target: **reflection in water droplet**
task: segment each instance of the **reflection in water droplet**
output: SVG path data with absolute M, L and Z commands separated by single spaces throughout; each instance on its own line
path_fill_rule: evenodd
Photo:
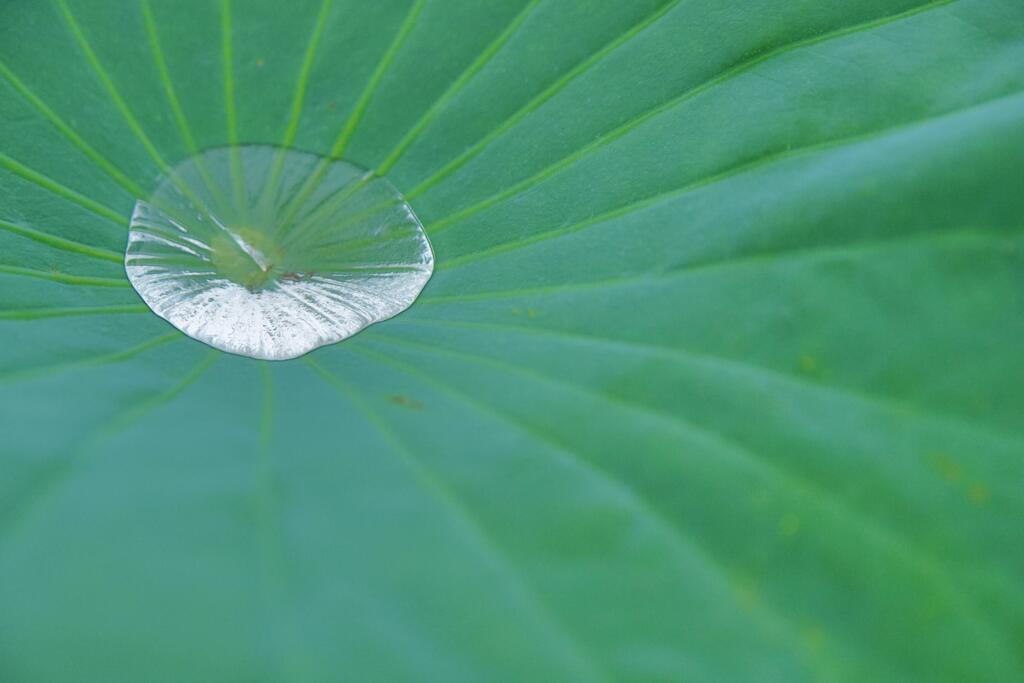
M 372 323 L 392 317 L 411 306 L 433 272 L 433 254 L 421 224 L 405 200 L 388 181 L 345 162 L 327 160 L 311 154 L 263 146 L 212 149 L 175 167 L 148 201 L 138 201 L 133 214 L 126 255 L 126 270 L 131 283 L 151 309 L 186 334 L 221 350 L 262 359 L 285 360 L 346 338 Z

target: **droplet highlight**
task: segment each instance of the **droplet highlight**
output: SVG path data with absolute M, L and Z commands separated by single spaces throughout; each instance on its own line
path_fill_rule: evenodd
M 128 279 L 145 302 L 155 313 L 189 336 L 224 351 L 260 359 L 284 361 L 347 338 L 371 324 L 394 316 L 411 306 L 433 273 L 434 255 L 419 218 L 390 181 L 348 163 L 292 150 L 261 145 L 211 149 L 176 166 L 161 182 L 150 199 L 137 201 L 132 217 L 125 260 Z

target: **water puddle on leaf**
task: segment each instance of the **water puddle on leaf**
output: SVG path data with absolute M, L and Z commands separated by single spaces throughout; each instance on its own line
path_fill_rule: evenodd
M 132 217 L 125 262 L 130 282 L 151 309 L 187 335 L 224 351 L 266 360 L 289 360 L 352 335 L 367 326 L 398 314 L 412 304 L 433 273 L 434 257 L 421 223 L 398 191 L 387 181 L 350 164 L 291 150 L 260 145 L 212 149 L 179 164 L 168 174 L 148 201 L 138 200 Z

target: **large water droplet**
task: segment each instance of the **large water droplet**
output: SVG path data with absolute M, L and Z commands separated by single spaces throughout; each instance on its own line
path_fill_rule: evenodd
M 433 272 L 433 254 L 421 224 L 399 192 L 385 179 L 341 161 L 333 161 L 297 151 L 262 146 L 211 149 L 174 167 L 148 201 L 138 201 L 132 218 L 126 256 L 126 270 L 131 283 L 153 311 L 190 336 L 222 350 L 261 359 L 285 360 L 349 337 L 370 324 L 395 316 L 412 304 Z

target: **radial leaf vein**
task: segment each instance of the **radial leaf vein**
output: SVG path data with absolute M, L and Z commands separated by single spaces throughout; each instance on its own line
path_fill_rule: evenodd
M 175 331 L 170 333 L 151 339 L 122 351 L 102 354 L 40 367 L 33 367 L 20 369 L 0 375 L 0 381 L 6 383 L 41 377 L 48 377 L 64 371 L 82 368 L 99 366 L 126 361 L 134 358 L 150 350 L 170 342 L 186 339 L 181 333 Z
M 439 112 L 444 108 L 500 50 L 518 30 L 536 7 L 540 4 L 541 0 L 530 0 L 514 18 L 506 28 L 460 75 L 427 110 L 406 134 L 378 168 L 378 174 L 382 175 L 386 174 L 436 117 Z
M 517 587 L 519 596 L 530 610 L 552 635 L 563 641 L 578 665 L 586 669 L 592 677 L 587 680 L 603 681 L 609 678 L 596 668 L 596 661 L 592 655 L 587 655 L 579 642 L 554 615 L 524 574 L 503 551 L 474 512 L 468 508 L 458 495 L 426 464 L 415 453 L 393 429 L 359 394 L 355 389 L 325 368 L 317 361 L 307 356 L 303 360 L 332 387 L 346 397 L 367 420 L 373 425 L 405 467 L 412 473 L 425 490 L 444 506 L 476 545 L 502 569 L 510 575 L 510 583 Z
M 276 470 L 273 446 L 275 398 L 275 389 L 271 363 L 259 362 L 258 369 L 262 391 L 258 428 L 259 444 L 256 462 L 254 506 L 255 520 L 257 527 L 262 581 L 265 585 L 268 608 L 267 624 L 283 626 L 285 637 L 277 651 L 281 659 L 281 679 L 290 681 L 307 680 L 313 675 L 306 651 L 307 641 L 288 607 L 291 603 L 288 561 L 279 475 Z
M 190 153 L 195 154 L 199 152 L 197 146 L 171 78 L 161 45 L 150 0 L 142 0 L 141 4 L 147 36 L 164 90 L 180 133 Z
M 695 87 L 630 119 L 624 123 L 600 136 L 594 141 L 502 191 L 455 212 L 431 224 L 429 228 L 432 234 L 437 234 L 455 224 L 527 190 L 537 185 L 599 150 L 622 138 L 640 126 L 709 90 L 741 75 L 761 64 L 789 52 L 809 47 L 856 33 L 874 29 L 950 4 L 956 0 L 936 0 L 925 5 L 896 14 L 846 27 L 787 44 L 748 59 Z
M 574 462 L 626 498 L 639 516 L 653 523 L 675 547 L 682 557 L 691 562 L 696 559 L 707 579 L 721 590 L 727 591 L 728 570 L 713 554 L 675 521 L 658 508 L 649 498 L 574 448 L 535 426 L 510 416 L 437 377 L 410 364 L 359 345 L 354 350 L 420 379 L 444 394 L 450 395 L 480 412 L 484 412 L 543 443 Z M 789 616 L 758 603 L 755 614 L 769 630 L 783 632 L 790 641 L 795 640 L 795 628 Z M 397 345 L 413 347 L 413 342 L 377 333 L 372 337 Z M 418 350 L 436 351 L 427 345 L 416 344 Z M 475 356 L 463 358 L 481 362 Z M 452 350 L 451 355 L 464 355 Z
M 368 81 L 331 149 L 329 155 L 318 164 L 296 193 L 289 206 L 285 209 L 281 223 L 282 229 L 286 228 L 300 207 L 316 190 L 330 165 L 331 160 L 341 158 L 358 126 L 377 89 L 405 41 L 411 33 L 425 4 L 425 0 L 415 0 L 398 30 Z M 374 172 L 369 172 L 360 179 L 359 187 L 373 178 Z
M 656 23 L 683 0 L 671 0 L 656 11 L 607 43 L 600 49 L 574 67 L 492 130 L 486 136 L 407 193 L 407 198 L 412 199 L 422 194 L 459 169 L 475 157 L 494 141 L 517 124 L 524 118 L 560 92 L 571 83 L 610 54 Z
M 438 265 L 438 271 L 455 269 L 474 262 L 516 251 L 529 246 L 555 239 L 647 209 L 693 192 L 778 163 L 865 143 L 872 143 L 911 130 L 1006 102 L 1014 102 L 1024 97 L 1024 92 L 1014 92 L 958 109 L 918 119 L 882 129 L 771 153 L 711 175 L 697 179 L 683 186 L 639 200 L 576 223 L 541 232 L 518 240 L 507 241 L 490 248 L 446 260 Z
M 276 155 L 263 192 L 263 201 L 269 204 L 276 195 L 284 165 L 286 150 L 292 147 L 298 132 L 306 93 L 317 50 L 334 0 L 323 0 L 316 18 L 297 78 L 292 100 L 289 119 L 282 141 L 282 146 Z
M 298 130 L 310 76 L 319 44 L 327 23 L 328 17 L 332 8 L 333 0 L 323 0 L 316 18 L 310 40 L 304 55 L 294 91 L 289 120 L 282 143 L 283 147 L 289 147 L 294 143 Z
M 161 45 L 156 21 L 154 17 L 150 0 L 142 0 L 142 8 L 146 32 L 164 91 L 180 134 L 185 145 L 191 155 L 198 157 L 199 150 L 186 115 L 181 104 L 174 86 Z M 197 163 L 197 167 L 205 185 L 216 198 L 223 204 L 223 197 L 219 197 L 218 184 L 214 182 L 209 170 L 203 159 L 199 157 Z
M 0 320 L 35 320 L 51 318 L 58 318 L 88 316 L 111 315 L 149 313 L 150 309 L 144 305 L 117 305 L 113 306 L 56 307 L 33 308 L 0 310 Z
M 783 372 L 748 361 L 681 347 L 655 344 L 631 340 L 625 340 L 536 325 L 524 326 L 456 320 L 433 320 L 421 318 L 410 319 L 401 317 L 388 322 L 392 326 L 421 324 L 506 333 L 517 333 L 529 336 L 560 338 L 569 341 L 602 345 L 658 355 L 666 358 L 699 363 L 709 366 L 752 373 L 771 380 L 791 383 L 875 406 L 894 415 L 914 418 L 948 426 L 958 424 L 966 429 L 1006 443 L 1019 445 L 1024 443 L 1024 435 L 998 431 L 989 426 L 974 422 L 961 415 L 938 412 L 888 396 L 876 395 L 847 386 L 820 383 L 795 374 Z
M 127 280 L 110 278 L 77 275 L 55 271 L 46 271 L 0 264 L 0 274 L 10 275 L 38 279 L 42 279 L 69 285 L 118 288 L 124 288 L 130 286 Z
M 233 52 L 233 28 L 231 4 L 232 0 L 221 0 L 221 41 L 222 73 L 224 92 L 224 103 L 228 142 L 233 148 L 230 159 L 231 174 L 234 197 L 237 206 L 244 206 L 244 189 L 243 185 L 240 154 L 237 148 L 239 142 L 236 103 L 236 91 L 234 75 Z
M 219 351 L 213 350 L 206 354 L 200 362 L 178 382 L 168 389 L 141 403 L 118 418 L 101 431 L 101 438 L 109 438 L 117 433 L 125 430 L 159 407 L 169 404 L 199 380 L 206 372 L 223 354 Z
M 141 197 L 143 192 L 140 186 L 134 182 L 123 172 L 91 146 L 18 78 L 4 63 L 0 60 L 0 74 L 11 83 L 13 87 L 47 119 L 78 149 L 91 159 L 114 180 L 134 197 Z
M 77 192 L 30 168 L 10 157 L 0 151 L 0 166 L 28 181 L 33 183 L 68 201 L 78 205 L 101 217 L 106 219 L 119 226 L 123 226 L 125 219 L 122 215 L 110 208 Z
M 88 62 L 114 104 L 120 112 L 133 133 L 161 170 L 167 169 L 168 165 L 164 160 L 120 94 L 108 73 L 101 63 L 67 4 L 66 0 L 56 0 L 66 22 Z
M 198 380 L 221 354 L 213 351 L 181 380 L 170 388 L 137 405 L 131 410 L 118 416 L 90 436 L 76 453 L 60 459 L 45 470 L 44 474 L 36 479 L 20 499 L 8 502 L 0 516 L 0 524 L 5 530 L 21 522 L 44 503 L 47 497 L 57 490 L 62 483 L 68 480 L 82 456 L 86 452 L 127 429 L 153 411 L 169 403 L 183 393 Z
M 948 246 L 966 246 L 982 241 L 1017 239 L 1024 231 L 1018 228 L 1013 230 L 1003 229 L 994 230 L 964 229 L 917 233 L 841 244 L 831 244 L 760 251 L 719 259 L 689 263 L 673 268 L 650 270 L 641 274 L 515 289 L 499 290 L 462 295 L 440 296 L 427 296 L 422 299 L 423 305 L 438 305 L 467 302 L 483 302 L 498 299 L 552 295 L 643 284 L 658 284 L 677 278 L 713 270 L 767 266 L 786 260 L 822 260 L 871 254 L 903 247 Z
M 400 51 L 402 46 L 412 31 L 426 3 L 426 0 L 415 0 L 396 34 L 371 76 L 342 129 L 331 150 L 330 155 L 333 159 L 341 157 L 348 145 L 385 74 Z
M 602 400 L 630 410 L 636 410 L 695 435 L 712 446 L 721 454 L 727 453 L 794 494 L 822 508 L 823 512 L 853 528 L 857 533 L 919 575 L 928 579 L 936 590 L 941 594 L 977 627 L 979 641 L 985 643 L 998 642 L 1003 651 L 992 654 L 1001 658 L 1012 651 L 998 632 L 981 614 L 975 603 L 962 590 L 944 565 L 896 528 L 882 525 L 877 518 L 866 514 L 832 491 L 823 490 L 818 483 L 807 479 L 800 473 L 780 467 L 773 461 L 718 432 L 706 429 L 674 413 L 668 413 L 645 404 L 636 402 L 539 372 L 529 367 L 459 350 L 438 347 L 375 333 L 375 337 L 384 339 L 390 343 L 417 349 L 421 352 L 463 360 L 491 367 L 501 372 L 512 373 L 532 382 L 555 386 Z M 785 614 L 773 611 L 776 621 L 789 624 L 793 623 Z M 415 371 L 411 365 L 404 364 L 408 372 Z
M 263 398 L 261 406 L 261 412 L 259 433 L 260 437 L 260 449 L 262 453 L 269 453 L 272 444 L 274 404 L 274 388 L 272 372 L 269 363 L 263 362 L 259 364 L 261 381 L 263 386 Z
M 0 219 L 0 229 L 32 240 L 56 249 L 114 263 L 123 263 L 125 255 L 59 237 L 45 232 Z

